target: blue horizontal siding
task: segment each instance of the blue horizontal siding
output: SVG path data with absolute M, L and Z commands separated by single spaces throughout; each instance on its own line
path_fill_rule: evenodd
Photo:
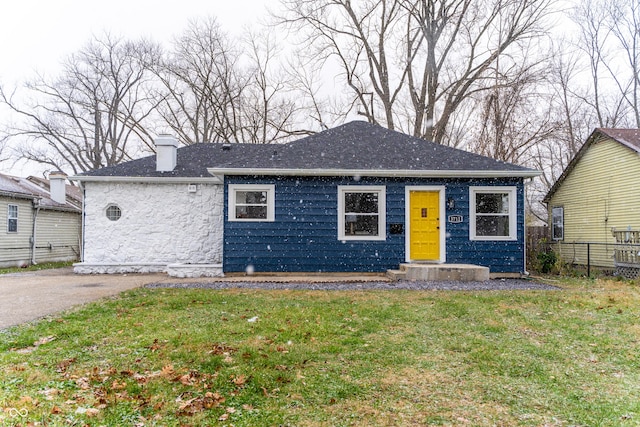
M 398 267 L 405 259 L 405 186 L 446 186 L 446 199 L 455 199 L 455 209 L 447 209 L 446 215 L 461 215 L 465 220 L 458 224 L 446 224 L 446 258 L 448 263 L 469 263 L 487 266 L 494 272 L 524 272 L 524 209 L 522 201 L 523 188 L 522 179 L 421 179 L 375 178 L 283 177 L 225 177 L 224 272 L 242 272 L 250 268 L 257 272 L 380 272 Z M 518 241 L 470 241 L 469 236 L 469 186 L 484 186 L 489 185 L 514 185 L 518 187 Z M 384 185 L 386 189 L 386 241 L 338 241 L 337 205 L 338 185 Z M 228 184 L 275 184 L 275 222 L 244 222 L 228 221 Z M 403 234 L 389 234 L 389 224 L 404 224 Z

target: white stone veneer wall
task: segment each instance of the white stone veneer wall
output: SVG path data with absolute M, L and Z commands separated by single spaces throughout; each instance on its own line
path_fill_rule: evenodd
M 85 182 L 85 216 L 84 259 L 73 270 L 78 273 L 166 272 L 168 264 L 201 264 L 204 270 L 198 274 L 196 267 L 190 275 L 222 276 L 223 214 L 223 186 L 219 184 L 208 184 L 198 183 L 196 192 L 188 192 L 188 184 L 120 183 Z M 111 205 L 120 206 L 122 217 L 115 222 L 106 218 L 106 208 Z

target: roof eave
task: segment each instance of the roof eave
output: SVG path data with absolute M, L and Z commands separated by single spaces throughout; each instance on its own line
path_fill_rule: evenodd
M 352 169 L 267 169 L 231 168 L 209 168 L 207 172 L 221 179 L 226 175 L 281 176 L 341 176 L 394 177 L 429 178 L 505 178 L 509 177 L 524 178 L 530 178 L 541 175 L 541 171 L 531 170 L 518 170 L 514 171 L 510 170 L 392 170 Z
M 39 198 L 40 196 L 33 194 L 8 191 L 0 190 L 0 196 L 13 198 L 26 199 L 26 200 Z
M 129 176 L 91 176 L 77 175 L 67 178 L 70 180 L 80 182 L 106 182 L 139 183 L 150 183 L 173 184 L 195 184 L 200 183 L 219 184 L 223 183 L 216 176 L 206 177 L 151 177 Z

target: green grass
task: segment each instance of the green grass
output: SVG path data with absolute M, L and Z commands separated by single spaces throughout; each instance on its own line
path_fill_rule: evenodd
M 504 426 L 631 426 L 640 424 L 640 291 L 634 283 L 575 279 L 559 281 L 563 291 L 463 292 L 358 292 L 140 289 L 53 318 L 0 332 L 0 425 L 91 426 L 183 426 L 214 425 L 259 426 L 435 425 Z
M 39 264 L 34 264 L 22 267 L 14 267 L 0 268 L 0 274 L 16 273 L 28 271 L 34 271 L 60 268 L 67 267 L 71 266 L 75 261 L 71 261 L 69 262 L 50 262 Z

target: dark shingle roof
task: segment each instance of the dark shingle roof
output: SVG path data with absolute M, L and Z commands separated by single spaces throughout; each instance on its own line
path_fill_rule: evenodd
M 266 145 L 250 144 L 199 143 L 179 148 L 177 155 L 177 166 L 172 172 L 156 172 L 156 156 L 153 155 L 112 166 L 99 169 L 81 174 L 78 176 L 115 177 L 186 177 L 190 178 L 203 177 L 211 177 L 206 168 L 218 166 L 229 161 L 236 156 L 249 156 L 254 153 L 265 153 Z M 234 149 L 226 149 L 232 145 Z
M 468 152 L 434 143 L 362 121 L 355 121 L 290 143 L 272 147 L 269 153 L 257 153 L 253 156 L 236 156 L 218 167 L 225 168 L 272 169 L 329 170 L 440 171 L 535 171 Z
M 324 171 L 397 171 L 401 172 L 448 171 L 467 171 L 498 172 L 504 176 L 509 173 L 521 176 L 536 176 L 537 171 L 431 142 L 361 121 L 354 121 L 332 129 L 285 144 L 196 144 L 178 149 L 176 169 L 170 172 L 156 172 L 155 155 L 83 174 L 80 176 L 102 177 L 211 177 L 208 168 L 218 173 L 250 173 L 269 170 L 271 174 L 293 174 L 297 171 L 318 171 L 318 176 Z

